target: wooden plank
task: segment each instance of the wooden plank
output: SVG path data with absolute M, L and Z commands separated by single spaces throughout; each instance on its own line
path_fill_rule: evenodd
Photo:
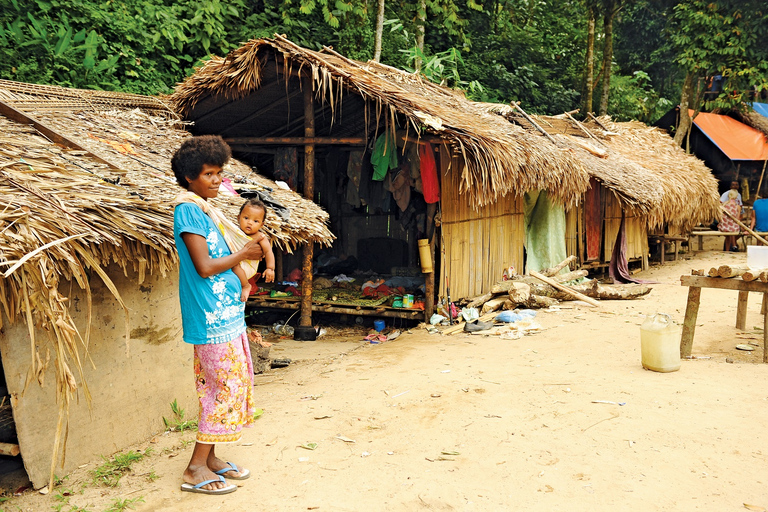
M 367 142 L 364 137 L 317 137 L 308 135 L 304 137 L 236 137 L 224 138 L 224 141 L 232 145 L 293 145 L 297 146 L 314 145 L 342 145 L 365 146 Z
M 763 362 L 768 364 L 768 314 L 764 313 L 764 321 L 763 332 L 764 336 L 763 355 Z M 768 298 L 768 294 L 764 294 L 764 299 L 763 297 L 764 303 Z
M 51 128 L 33 117 L 14 108 L 0 100 L 0 114 L 16 122 L 26 125 L 30 125 L 43 135 L 53 142 L 68 148 L 83 151 L 90 157 L 106 165 L 111 169 L 119 169 L 119 167 L 100 157 L 89 150 Z
M 768 292 L 768 283 L 764 283 L 760 281 L 755 281 L 749 282 L 738 279 L 726 279 L 696 276 L 681 276 L 681 286 L 709 288 L 750 291 L 764 293 Z
M 680 356 L 684 358 L 690 357 L 694 338 L 696 323 L 700 301 L 701 288 L 693 286 L 689 289 L 680 345 Z
M 596 307 L 599 307 L 599 302 L 570 288 L 547 277 L 542 275 L 535 271 L 530 271 L 529 274 L 534 277 L 576 298 Z
M 746 324 L 747 307 L 749 291 L 738 291 L 738 300 L 736 322 L 736 328 L 741 330 L 745 330 Z

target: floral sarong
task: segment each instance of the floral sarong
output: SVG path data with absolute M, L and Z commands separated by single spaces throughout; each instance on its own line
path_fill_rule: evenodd
M 248 340 L 244 333 L 228 343 L 194 345 L 194 367 L 196 379 L 196 386 L 200 407 L 198 426 L 197 442 L 210 444 L 217 443 L 230 443 L 239 441 L 242 435 L 242 428 L 252 426 L 255 408 L 253 398 L 253 369 Z

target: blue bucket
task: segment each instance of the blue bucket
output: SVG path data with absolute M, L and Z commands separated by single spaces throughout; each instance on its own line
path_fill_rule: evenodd
M 382 320 L 375 320 L 374 323 L 374 328 L 377 332 L 381 332 L 385 327 L 385 322 Z

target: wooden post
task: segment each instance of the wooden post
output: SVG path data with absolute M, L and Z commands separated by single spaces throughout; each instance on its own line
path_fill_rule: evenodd
M 283 250 L 279 247 L 275 247 L 274 252 L 276 264 L 275 271 L 275 281 L 284 281 Z
M 764 336 L 763 355 L 763 362 L 768 364 L 768 314 L 764 313 L 764 321 L 763 332 Z M 764 294 L 763 300 L 764 302 L 768 301 L 768 294 Z
M 425 319 L 427 323 L 434 312 L 435 298 L 435 266 L 433 262 L 433 270 L 425 276 Z M 435 260 L 435 237 L 433 235 L 430 241 L 430 253 L 434 262 Z
M 701 292 L 701 288 L 697 286 L 690 286 L 688 294 L 687 303 L 682 332 L 680 348 L 680 356 L 684 358 L 689 357 L 691 353 L 697 318 L 700 301 Z
M 747 307 L 749 291 L 739 291 L 738 294 L 737 315 L 736 318 L 736 328 L 741 330 L 745 330 L 746 324 Z
M 303 248 L 302 255 L 301 311 L 299 327 L 312 327 L 312 302 L 313 280 L 312 272 L 313 244 L 310 240 Z M 315 136 L 315 130 L 313 96 L 313 84 L 311 76 L 307 75 L 302 78 L 304 106 L 304 136 L 309 138 Z M 303 192 L 306 199 L 313 201 L 314 188 L 315 149 L 314 142 L 304 146 L 304 181 Z

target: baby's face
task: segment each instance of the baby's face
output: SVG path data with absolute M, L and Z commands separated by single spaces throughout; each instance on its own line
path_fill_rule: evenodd
M 264 209 L 248 205 L 243 208 L 243 209 L 238 218 L 240 229 L 247 235 L 251 236 L 259 232 L 264 223 L 265 213 Z

